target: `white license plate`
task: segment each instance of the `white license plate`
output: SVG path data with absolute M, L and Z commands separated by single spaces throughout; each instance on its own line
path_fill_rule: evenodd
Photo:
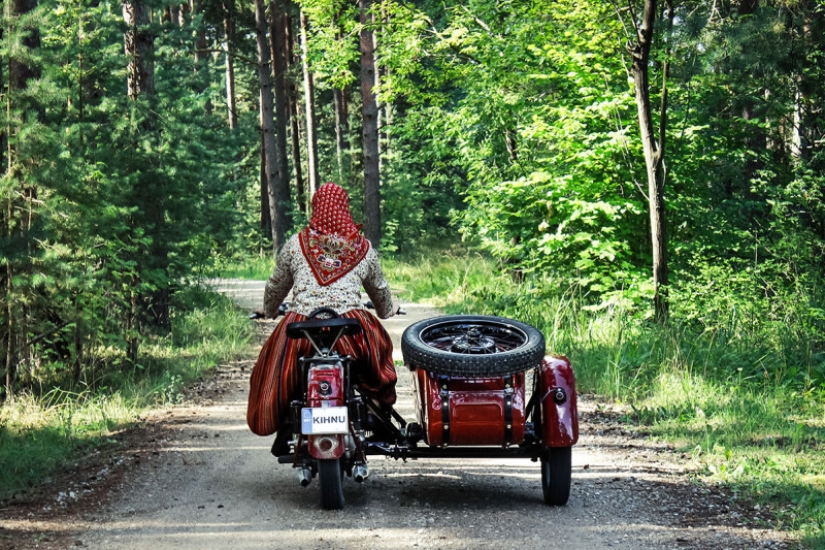
M 313 407 L 313 408 L 302 408 L 302 417 L 301 432 L 304 434 L 344 434 L 349 432 L 348 411 L 347 407 Z

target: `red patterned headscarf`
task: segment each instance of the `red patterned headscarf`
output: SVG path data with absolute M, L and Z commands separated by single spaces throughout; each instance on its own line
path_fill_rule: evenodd
M 309 264 L 318 283 L 323 286 L 327 286 L 345 275 L 361 262 L 369 250 L 370 242 L 360 234 L 358 226 L 353 222 L 349 208 L 349 200 L 346 191 L 341 187 L 333 183 L 326 183 L 318 189 L 312 200 L 312 213 L 309 226 L 303 229 L 299 235 L 299 239 L 302 251 Z

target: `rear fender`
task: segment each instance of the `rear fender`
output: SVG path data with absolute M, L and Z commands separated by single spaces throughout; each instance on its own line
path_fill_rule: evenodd
M 570 447 L 578 441 L 578 421 L 576 387 L 573 370 L 568 359 L 563 356 L 545 356 L 538 370 L 538 381 L 537 390 L 539 394 L 541 413 L 541 438 L 544 445 L 550 447 Z
M 312 407 L 337 407 L 346 405 L 345 370 L 341 362 L 333 365 L 313 365 L 308 369 L 307 398 L 307 406 Z M 326 460 L 340 458 L 345 452 L 345 436 L 341 434 L 307 434 L 307 446 L 310 456 L 316 459 Z

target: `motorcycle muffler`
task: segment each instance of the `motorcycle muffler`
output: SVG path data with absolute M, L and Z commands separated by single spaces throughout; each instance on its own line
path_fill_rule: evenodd
M 302 487 L 307 487 L 311 483 L 312 479 L 312 473 L 311 469 L 306 467 L 301 467 L 303 468 L 298 468 L 298 478 L 299 482 Z
M 354 480 L 359 483 L 363 483 L 367 478 L 369 474 L 368 469 L 366 465 L 357 465 L 353 467 L 353 472 L 352 476 Z

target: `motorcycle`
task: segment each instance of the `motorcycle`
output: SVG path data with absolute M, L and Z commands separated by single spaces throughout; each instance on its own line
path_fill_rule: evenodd
M 501 317 L 476 315 L 447 315 L 423 320 L 410 325 L 402 335 L 402 355 L 414 381 L 416 420 L 408 421 L 391 407 L 381 406 L 360 391 L 351 374 L 352 358 L 336 352 L 336 343 L 345 335 L 356 335 L 363 329 L 358 320 L 339 317 L 333 309 L 321 308 L 309 315 L 307 320 L 287 325 L 287 337 L 308 339 L 313 352 L 298 359 L 302 384 L 300 395 L 290 403 L 291 430 L 288 453 L 278 456 L 279 463 L 290 464 L 297 471 L 300 484 L 306 487 L 317 477 L 320 488 L 320 502 L 323 509 L 344 508 L 343 477 L 362 483 L 369 477 L 367 456 L 378 455 L 404 460 L 419 458 L 503 458 L 524 457 L 540 464 L 543 501 L 552 506 L 565 505 L 570 495 L 572 446 L 579 440 L 575 380 L 569 360 L 562 356 L 545 356 L 545 339 L 539 330 L 525 323 Z

